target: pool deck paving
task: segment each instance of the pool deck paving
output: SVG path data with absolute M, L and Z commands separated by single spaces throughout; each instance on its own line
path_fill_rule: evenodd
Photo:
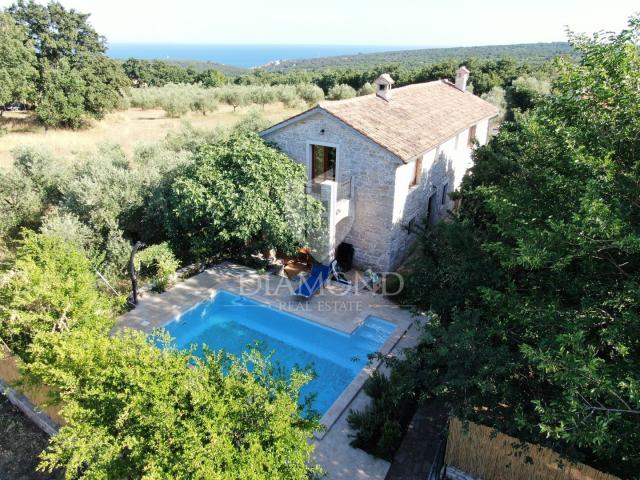
M 414 319 L 410 312 L 401 308 L 383 296 L 364 289 L 356 282 L 352 287 L 331 283 L 310 299 L 300 299 L 292 295 L 299 282 L 231 263 L 226 262 L 217 265 L 181 282 L 162 294 L 145 293 L 139 299 L 138 307 L 120 317 L 116 328 L 135 328 L 149 333 L 173 320 L 186 310 L 212 297 L 219 291 L 223 290 L 255 300 L 348 334 L 352 333 L 371 315 L 393 323 L 398 326 L 380 350 L 383 354 L 401 355 L 402 350 L 416 344 L 418 340 L 417 328 L 413 327 Z M 389 462 L 375 458 L 363 451 L 350 446 L 352 432 L 347 423 L 347 416 L 351 409 L 360 410 L 371 400 L 361 389 L 376 364 L 364 368 L 320 420 L 327 430 L 316 434 L 313 440 L 315 447 L 315 458 L 327 472 L 327 479 L 383 480 L 390 466 Z

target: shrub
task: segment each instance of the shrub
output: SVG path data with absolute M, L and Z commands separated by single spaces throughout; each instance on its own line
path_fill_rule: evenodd
M 214 91 L 204 91 L 196 94 L 193 104 L 194 110 L 199 112 L 205 115 L 209 112 L 213 111 L 217 109 L 217 100 L 213 92 Z
M 169 286 L 172 277 L 179 265 L 179 264 L 172 251 L 167 243 L 163 243 L 150 246 L 139 252 L 136 257 L 138 269 L 142 278 L 152 283 L 152 287 L 155 291 L 162 292 Z
M 170 347 L 168 336 L 159 336 L 153 342 L 140 331 L 126 330 L 111 337 L 90 335 L 79 332 L 63 341 L 54 342 L 43 354 L 47 361 L 31 366 L 31 372 L 61 393 L 66 421 L 43 455 L 40 467 L 50 471 L 64 467 L 69 478 L 192 478 L 243 479 L 274 478 L 286 480 L 306 479 L 319 472 L 313 465 L 311 437 L 319 425 L 316 421 L 300 418 L 299 390 L 309 379 L 308 375 L 294 371 L 289 379 L 278 376 L 267 360 L 255 351 L 238 358 L 207 352 L 203 359 Z
M 90 227 L 80 221 L 78 217 L 74 214 L 61 212 L 57 209 L 44 216 L 40 232 L 45 235 L 54 236 L 60 238 L 66 242 L 74 245 L 84 253 L 87 258 L 93 262 L 96 262 L 100 256 L 102 240 Z
M 319 203 L 306 198 L 303 187 L 306 181 L 304 168 L 279 151 L 269 146 L 255 134 L 236 134 L 216 144 L 201 147 L 195 157 L 194 163 L 187 166 L 178 173 L 169 186 L 166 225 L 173 247 L 182 254 L 198 259 L 214 257 L 273 248 L 292 252 L 304 237 L 307 225 L 319 221 Z M 300 205 L 307 205 L 307 211 L 300 209 Z
M 246 88 L 237 86 L 228 86 L 220 89 L 217 94 L 219 99 L 224 103 L 228 105 L 233 107 L 234 113 L 238 107 L 244 106 L 248 104 L 250 100 L 247 92 Z
M 356 91 L 350 86 L 346 84 L 340 84 L 331 88 L 328 93 L 328 99 L 333 100 L 339 100 L 352 98 L 356 96 Z
M 112 324 L 112 303 L 98 292 L 95 278 L 89 261 L 76 246 L 55 235 L 39 234 L 25 230 L 22 242 L 16 253 L 16 261 L 0 286 L 0 338 L 14 354 L 25 360 L 31 360 L 31 345 L 51 334 L 64 334 L 81 327 L 89 327 L 93 330 L 106 333 Z
M 256 133 L 268 128 L 271 124 L 271 122 L 264 118 L 260 111 L 254 107 L 246 114 L 242 118 L 234 127 L 234 131 L 241 134 Z
M 307 103 L 307 105 L 312 106 L 320 102 L 324 99 L 324 93 L 322 89 L 316 85 L 305 83 L 296 85 L 296 90 L 298 94 L 303 101 Z
M 45 196 L 32 180 L 14 169 L 7 172 L 0 172 L 0 202 L 3 206 L 0 210 L 0 235 L 8 239 L 15 238 L 22 227 L 37 228 L 46 205 Z
M 505 117 L 507 109 L 506 92 L 502 87 L 498 86 L 494 86 L 489 92 L 483 94 L 481 98 L 487 101 L 495 106 L 499 109 L 499 115 L 497 120 L 502 121 Z
M 303 102 L 298 94 L 297 89 L 293 86 L 286 85 L 282 85 L 275 88 L 276 96 L 277 100 L 281 102 L 288 108 L 294 108 L 300 105 Z
M 413 358 L 406 360 L 390 359 L 393 369 L 389 378 L 377 369 L 364 385 L 364 391 L 373 401 L 362 411 L 350 411 L 347 419 L 349 424 L 356 432 L 352 442 L 353 446 L 364 450 L 376 456 L 390 461 L 400 445 L 404 432 L 412 417 L 417 405 L 415 378 Z
M 59 200 L 60 194 L 59 185 L 65 181 L 63 177 L 68 174 L 67 169 L 63 166 L 61 162 L 54 158 L 50 151 L 43 147 L 23 146 L 12 151 L 13 161 L 13 166 L 23 175 L 29 178 L 38 189 L 42 192 L 45 202 L 50 203 Z
M 373 94 L 375 93 L 375 89 L 374 87 L 371 83 L 367 82 L 358 90 L 357 94 L 358 96 L 362 96 L 366 95 Z
M 169 117 L 174 118 L 180 117 L 190 111 L 191 107 L 190 99 L 176 92 L 171 92 L 167 95 L 162 97 L 159 104 Z
M 261 105 L 264 110 L 266 104 L 273 103 L 276 99 L 276 91 L 273 87 L 269 86 L 260 86 L 251 88 L 249 96 L 252 102 Z

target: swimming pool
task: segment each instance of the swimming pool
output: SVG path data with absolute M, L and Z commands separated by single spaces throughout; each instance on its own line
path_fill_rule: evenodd
M 311 365 L 317 377 L 303 388 L 302 395 L 316 394 L 312 406 L 320 415 L 324 414 L 366 364 L 368 360 L 368 354 L 378 351 L 397 326 L 390 322 L 371 316 L 351 335 L 323 326 L 250 299 L 221 290 L 213 297 L 184 312 L 164 327 L 174 340 L 174 344 L 179 348 L 185 348 L 197 344 L 196 354 L 201 356 L 203 343 L 213 350 L 223 350 L 238 356 L 257 340 L 262 343 L 267 352 L 273 352 L 272 360 L 288 372 L 295 366 L 303 368 Z

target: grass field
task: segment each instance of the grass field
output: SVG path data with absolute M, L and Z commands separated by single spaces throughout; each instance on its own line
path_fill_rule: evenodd
M 45 132 L 44 128 L 36 124 L 29 113 L 6 113 L 0 121 L 0 126 L 9 132 L 0 137 L 0 167 L 9 167 L 12 163 L 12 150 L 24 145 L 34 146 L 45 145 L 56 157 L 69 158 L 78 153 L 95 150 L 96 145 L 104 142 L 119 143 L 129 155 L 138 144 L 162 139 L 169 132 L 180 127 L 181 123 L 186 121 L 199 128 L 213 129 L 218 126 L 228 127 L 237 123 L 250 108 L 258 108 L 265 118 L 274 123 L 296 114 L 300 111 L 286 108 L 279 104 L 266 105 L 264 112 L 258 107 L 250 107 L 233 112 L 231 107 L 223 105 L 215 112 L 204 115 L 192 112 L 178 119 L 166 118 L 164 110 L 149 110 L 131 109 L 110 114 L 103 120 L 95 122 L 89 127 L 81 130 L 50 130 Z

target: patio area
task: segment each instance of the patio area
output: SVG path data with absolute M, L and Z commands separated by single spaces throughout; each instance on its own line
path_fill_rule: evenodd
M 250 268 L 230 263 L 222 263 L 184 281 L 162 294 L 146 294 L 139 299 L 139 306 L 120 317 L 116 328 L 130 327 L 149 332 L 161 327 L 175 318 L 182 312 L 223 290 L 250 298 L 348 334 L 353 333 L 370 314 L 396 324 L 396 328 L 380 350 L 383 353 L 399 354 L 401 350 L 417 343 L 417 333 L 410 312 L 400 308 L 385 297 L 366 290 L 356 282 L 351 288 L 333 282 L 307 301 L 293 296 L 299 282 L 270 274 L 262 274 Z M 346 420 L 349 410 L 364 408 L 370 399 L 360 390 L 375 364 L 362 370 L 320 420 L 327 430 L 318 433 L 313 441 L 316 445 L 315 458 L 327 470 L 327 479 L 384 479 L 390 466 L 388 462 L 375 458 L 363 451 L 352 448 L 349 444 L 351 432 Z

